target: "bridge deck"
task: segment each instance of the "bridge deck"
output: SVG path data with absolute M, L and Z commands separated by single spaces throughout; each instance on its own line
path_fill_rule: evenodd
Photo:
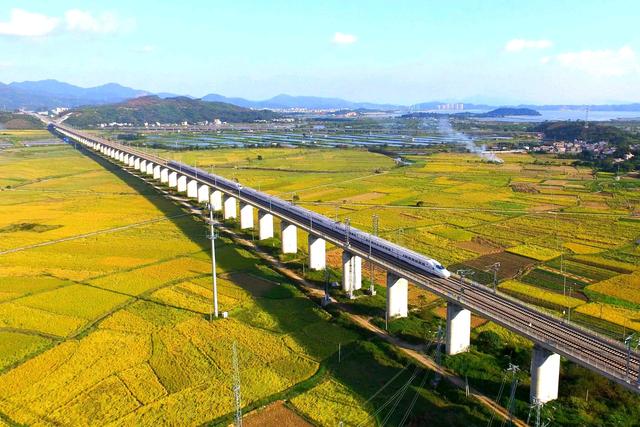
M 541 311 L 511 297 L 474 282 L 462 281 L 457 277 L 445 279 L 428 274 L 400 258 L 400 253 L 413 252 L 359 230 L 346 228 L 321 215 L 293 205 L 275 197 L 240 185 L 224 178 L 178 162 L 167 160 L 131 147 L 80 132 L 67 126 L 52 124 L 54 129 L 73 138 L 81 138 L 107 146 L 162 166 L 251 204 L 351 252 L 362 257 L 387 270 L 407 279 L 412 283 L 430 291 L 446 300 L 460 305 L 481 316 L 533 341 L 538 344 L 610 379 L 634 391 L 639 392 L 640 355 L 636 351 L 627 349 L 622 343 L 600 335 L 563 319 Z M 371 245 L 371 240 L 384 242 L 387 253 Z

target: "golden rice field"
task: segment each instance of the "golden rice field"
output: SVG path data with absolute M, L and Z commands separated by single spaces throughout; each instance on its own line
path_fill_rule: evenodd
M 63 425 L 112 424 L 119 425 L 200 424 L 232 413 L 231 348 L 234 340 L 239 347 L 245 406 L 291 387 L 315 374 L 321 361 L 337 350 L 338 343 L 348 343 L 358 337 L 352 332 L 334 324 L 329 316 L 291 287 L 291 297 L 282 299 L 256 298 L 230 279 L 219 280 L 219 301 L 221 310 L 231 311 L 231 319 L 208 322 L 211 303 L 209 247 L 202 225 L 134 178 L 119 177 L 67 147 L 6 151 L 0 157 L 0 174 L 7 182 L 20 183 L 0 191 L 0 253 L 0 281 L 0 418 L 21 424 Z M 258 277 L 264 272 L 276 274 L 258 263 L 254 255 L 222 238 L 218 242 L 218 266 L 221 272 L 248 271 Z
M 576 283 L 589 283 L 587 291 L 602 293 L 636 305 L 639 285 L 634 276 L 620 276 L 640 269 L 640 252 L 634 243 L 640 236 L 640 221 L 636 216 L 640 200 L 639 186 L 633 177 L 617 181 L 605 174 L 594 175 L 590 169 L 571 166 L 560 159 L 552 161 L 546 156 L 544 165 L 536 164 L 536 157 L 528 154 L 503 154 L 504 164 L 488 164 L 472 154 L 442 153 L 426 156 L 407 156 L 414 164 L 406 167 L 396 167 L 384 155 L 358 150 L 299 149 L 206 150 L 178 154 L 166 151 L 161 154 L 212 168 L 215 172 L 288 199 L 295 195 L 301 205 L 337 219 L 349 218 L 352 226 L 371 231 L 372 215 L 379 215 L 379 233 L 387 239 L 412 248 L 435 258 L 447 265 L 462 265 L 488 253 L 510 252 L 567 273 L 569 285 L 582 292 Z M 518 292 L 527 292 L 533 298 L 574 307 L 589 301 L 588 295 L 566 301 L 558 280 L 550 284 L 537 283 L 538 278 L 519 284 Z M 528 270 L 520 270 L 513 279 L 529 274 Z M 517 183 L 525 183 L 529 191 L 521 191 Z
M 529 297 L 542 302 L 547 302 L 560 307 L 574 308 L 584 304 L 583 300 L 551 292 L 546 291 L 535 286 L 530 285 L 513 280 L 509 280 L 500 284 L 500 289 L 516 296 L 523 297 Z
M 375 390 L 359 389 L 358 379 L 336 369 L 300 394 L 294 390 L 302 381 L 314 379 L 320 367 L 334 357 L 338 347 L 361 342 L 358 333 L 342 326 L 249 252 L 225 238 L 218 240 L 219 296 L 221 309 L 230 312 L 230 319 L 208 322 L 211 297 L 209 247 L 202 224 L 135 178 L 115 174 L 68 147 L 33 147 L 4 150 L 0 155 L 0 394 L 0 419 L 22 424 L 55 425 L 111 424 L 116 425 L 201 424 L 225 418 L 233 411 L 230 354 L 234 340 L 239 345 L 244 405 L 249 405 L 291 392 L 287 405 L 318 425 L 357 424 L 371 408 L 361 406 Z M 389 157 L 360 150 L 282 149 L 228 149 L 162 153 L 281 196 L 337 219 L 349 218 L 352 225 L 370 231 L 374 213 L 379 216 L 379 235 L 453 265 L 463 265 L 489 253 L 530 260 L 530 264 L 568 273 L 576 297 L 563 296 L 558 281 L 547 284 L 525 279 L 534 271 L 517 267 L 500 288 L 542 305 L 569 307 L 582 315 L 629 327 L 640 314 L 635 310 L 640 254 L 634 243 L 640 234 L 640 222 L 634 216 L 640 199 L 633 181 L 594 177 L 591 171 L 562 164 L 538 165 L 532 156 L 504 154 L 504 165 L 487 164 L 471 155 L 449 153 L 411 157 L 412 166 L 397 168 Z M 278 291 L 258 293 L 243 284 L 252 277 L 277 277 Z M 402 364 L 378 361 L 379 351 L 371 349 L 358 365 L 399 369 Z M 426 401 L 440 411 L 456 410 L 441 396 L 425 390 Z M 523 182 L 536 188 L 537 192 L 519 192 L 513 182 Z M 604 306 L 589 298 L 604 295 Z M 303 247 L 307 237 L 300 233 L 299 244 Z
M 637 311 L 614 306 L 609 304 L 597 303 L 581 304 L 575 311 L 595 318 L 601 319 L 626 328 L 640 332 L 640 320 L 637 315 Z
M 607 296 L 611 296 L 629 302 L 640 305 L 640 271 L 637 271 L 630 274 L 622 274 L 589 286 L 588 290 Z
M 291 400 L 292 406 L 307 418 L 312 420 L 320 425 L 326 426 L 339 425 L 341 421 L 347 425 L 358 425 L 367 419 L 370 408 L 363 407 L 364 402 L 347 387 L 333 380 L 327 380 L 309 391 L 296 397 Z M 318 401 L 327 402 L 334 402 L 335 404 L 325 408 L 319 408 L 317 403 Z

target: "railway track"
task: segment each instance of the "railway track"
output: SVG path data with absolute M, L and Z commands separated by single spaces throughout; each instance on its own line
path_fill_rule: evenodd
M 428 274 L 401 258 L 400 253 L 410 253 L 418 257 L 422 256 L 384 240 L 335 222 L 314 212 L 293 205 L 271 196 L 240 185 L 229 180 L 175 161 L 169 161 L 133 148 L 92 136 L 88 136 L 65 126 L 55 125 L 78 138 L 88 139 L 166 168 L 235 197 L 240 201 L 251 204 L 335 245 L 351 252 L 426 289 L 448 301 L 457 304 L 510 330 L 529 339 L 548 350 L 559 354 L 618 383 L 635 392 L 640 392 L 639 374 L 640 370 L 640 357 L 636 351 L 627 349 L 623 344 L 604 337 L 564 320 L 538 310 L 520 301 L 479 284 L 462 280 L 458 277 L 441 278 Z M 385 252 L 374 246 L 384 245 Z M 373 238 L 377 245 L 371 244 Z

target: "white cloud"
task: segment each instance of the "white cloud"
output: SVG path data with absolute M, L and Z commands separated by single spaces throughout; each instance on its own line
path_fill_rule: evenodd
M 112 33 L 122 29 L 122 24 L 114 14 L 109 12 L 104 12 L 98 16 L 94 16 L 89 12 L 76 9 L 72 9 L 65 12 L 65 17 L 67 29 L 70 31 L 89 32 L 98 33 Z
M 619 49 L 591 50 L 586 50 L 575 52 L 570 52 L 559 54 L 551 58 L 548 62 L 552 62 L 560 65 L 564 67 L 582 71 L 597 76 L 620 76 L 635 73 L 640 73 L 640 62 L 634 50 L 628 46 L 624 46 Z
M 526 49 L 544 49 L 549 48 L 553 46 L 553 41 L 543 39 L 539 40 L 513 39 L 506 43 L 504 50 L 508 52 L 518 52 L 522 51 Z
M 60 20 L 57 18 L 35 13 L 31 13 L 21 9 L 15 8 L 11 10 L 9 22 L 0 22 L 0 35 L 6 35 L 26 37 L 38 37 L 47 35 L 56 29 Z
M 332 42 L 338 44 L 351 44 L 356 42 L 357 41 L 357 37 L 355 35 L 342 33 L 340 32 L 336 32 L 332 38 Z

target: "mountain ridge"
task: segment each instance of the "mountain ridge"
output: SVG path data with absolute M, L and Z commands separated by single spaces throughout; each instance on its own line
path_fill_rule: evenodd
M 156 95 L 148 95 L 134 98 L 118 103 L 96 106 L 80 107 L 64 113 L 70 115 L 66 122 L 71 125 L 85 128 L 98 126 L 103 123 L 129 123 L 137 126 L 157 122 L 167 124 L 187 122 L 192 124 L 207 121 L 212 122 L 216 119 L 228 122 L 250 122 L 258 120 L 269 120 L 279 117 L 277 113 L 267 110 L 254 110 L 225 103 L 204 101 L 183 96 L 170 98 L 162 98 Z
M 496 105 L 473 103 L 432 101 L 406 105 L 388 103 L 356 102 L 335 97 L 301 96 L 282 94 L 263 100 L 251 100 L 240 97 L 229 97 L 215 93 L 210 93 L 199 99 L 212 102 L 222 102 L 246 108 L 290 110 L 301 109 L 343 110 L 347 109 L 354 110 L 360 109 L 384 111 L 403 111 L 436 110 L 443 105 L 452 104 L 464 104 L 464 109 L 489 110 L 499 107 L 520 108 L 528 108 L 538 110 L 584 110 L 588 108 L 592 111 L 640 111 L 640 103 L 591 105 L 583 104 L 548 104 L 538 105 L 529 103 Z M 32 110 L 42 110 L 58 107 L 74 108 L 85 105 L 101 105 L 120 102 L 129 99 L 154 94 L 150 91 L 135 89 L 112 82 L 97 86 L 86 88 L 52 79 L 45 80 L 14 82 L 8 84 L 0 83 L 0 109 L 9 110 L 23 109 Z M 170 92 L 155 93 L 163 99 L 179 96 Z M 180 95 L 193 99 L 198 99 L 189 95 Z

